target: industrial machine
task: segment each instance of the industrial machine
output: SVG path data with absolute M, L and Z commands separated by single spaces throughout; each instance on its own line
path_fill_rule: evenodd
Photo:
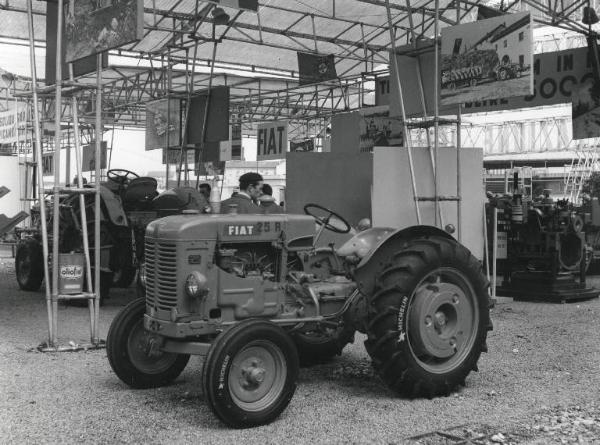
M 586 271 L 590 257 L 588 251 L 584 230 L 584 221 L 577 209 L 566 199 L 554 201 L 549 190 L 544 190 L 544 196 L 535 199 L 523 193 L 523 189 L 518 187 L 518 175 L 515 173 L 513 194 L 495 196 L 488 192 L 492 207 L 499 209 L 498 218 L 498 238 L 506 241 L 506 258 L 502 261 L 503 283 L 497 290 L 499 295 L 510 296 L 517 300 L 535 300 L 557 302 L 562 302 L 575 299 L 579 300 L 598 296 L 599 292 L 586 286 Z
M 195 189 L 181 187 L 158 194 L 156 178 L 142 177 L 131 171 L 122 169 L 112 169 L 107 172 L 107 180 L 101 185 L 101 220 L 100 224 L 101 274 L 101 297 L 107 297 L 110 287 L 128 287 L 134 281 L 139 263 L 143 265 L 144 251 L 144 236 L 146 225 L 151 221 L 163 216 L 182 212 L 187 209 L 194 209 L 204 212 L 210 211 L 207 200 Z M 15 230 L 19 239 L 16 252 L 15 266 L 17 282 L 22 290 L 37 291 L 41 287 L 43 276 L 43 261 L 40 213 L 39 206 L 32 208 L 32 228 Z M 63 195 L 60 204 L 60 218 L 59 249 L 60 253 L 83 252 L 80 218 L 81 210 L 78 195 Z M 94 197 L 88 194 L 85 198 L 87 220 L 91 226 L 94 222 Z M 53 221 L 52 208 L 47 205 L 47 222 L 50 235 Z M 88 230 L 90 247 L 94 248 L 93 230 Z
M 410 397 L 448 395 L 476 368 L 480 353 L 486 351 L 486 336 L 490 328 L 488 284 L 477 259 L 445 231 L 429 226 L 415 226 L 404 229 L 372 228 L 360 232 L 339 247 L 315 248 L 324 230 L 347 234 L 351 229 L 345 218 L 315 203 L 304 206 L 306 215 L 263 215 L 243 214 L 201 215 L 195 210 L 153 221 L 146 228 L 146 264 L 142 275 L 147 295 L 132 302 L 113 319 L 107 338 L 107 354 L 112 369 L 123 382 L 134 388 L 149 388 L 168 384 L 183 371 L 191 354 L 204 356 L 203 391 L 216 416 L 232 427 L 249 427 L 270 422 L 286 408 L 295 391 L 299 365 L 326 359 L 340 353 L 357 331 L 367 334 L 366 348 L 380 377 L 398 394 Z

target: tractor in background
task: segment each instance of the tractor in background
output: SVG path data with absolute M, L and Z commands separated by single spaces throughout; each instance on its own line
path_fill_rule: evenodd
M 111 287 L 129 287 L 135 279 L 139 268 L 144 266 L 144 236 L 146 225 L 157 218 L 191 209 L 206 212 L 210 211 L 207 199 L 193 188 L 183 187 L 168 190 L 158 194 L 156 178 L 142 177 L 131 171 L 122 169 L 112 169 L 107 172 L 107 180 L 101 184 L 101 212 L 100 221 L 101 277 L 100 290 L 101 298 L 106 298 Z M 39 206 L 32 209 L 32 228 L 16 230 L 18 240 L 15 260 L 16 278 L 21 290 L 36 291 L 41 287 L 44 275 L 40 213 Z M 60 202 L 60 218 L 59 249 L 60 253 L 83 252 L 80 202 L 77 195 L 65 195 Z M 94 195 L 85 194 L 85 208 L 88 224 L 88 234 L 90 250 L 94 250 Z M 50 247 L 52 245 L 53 209 L 45 200 Z M 90 184 L 85 187 L 94 187 Z

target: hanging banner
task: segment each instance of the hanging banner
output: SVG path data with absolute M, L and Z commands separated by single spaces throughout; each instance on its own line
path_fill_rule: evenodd
M 594 82 L 590 77 L 585 83 L 581 83 L 575 87 L 572 100 L 572 119 L 573 139 L 577 140 L 582 139 L 600 137 L 600 84 Z
M 181 145 L 181 105 L 180 100 L 174 99 L 163 99 L 146 103 L 146 119 L 145 146 L 146 150 L 150 150 L 171 147 L 176 147 Z
M 143 20 L 144 8 L 143 0 L 70 0 L 64 6 L 64 16 L 66 43 L 66 61 L 71 62 L 121 46 L 143 38 L 144 26 Z
M 89 145 L 84 145 L 82 148 L 82 172 L 88 172 L 95 171 L 96 167 L 95 159 L 96 151 L 96 146 L 94 141 Z M 101 145 L 101 164 L 100 169 L 107 169 L 107 142 L 102 140 Z
M 181 150 L 175 148 L 171 149 L 162 149 L 162 163 L 163 165 L 167 163 L 167 153 L 168 155 L 168 160 L 170 165 L 179 165 L 181 154 Z M 188 164 L 194 163 L 195 155 L 195 149 L 187 149 L 187 160 Z
M 42 156 L 42 171 L 43 175 L 53 175 L 54 173 L 54 155 L 53 151 L 48 153 L 43 153 Z
M 533 94 L 525 96 L 469 102 L 464 103 L 462 107 L 462 113 L 490 112 L 571 103 L 574 91 L 578 85 L 586 83 L 592 76 L 592 66 L 587 47 L 583 47 L 560 51 L 535 54 L 533 66 L 534 86 Z M 396 57 L 401 68 L 400 75 L 405 101 L 405 108 L 407 116 L 418 116 L 422 111 L 419 88 L 416 82 L 416 57 L 401 55 Z M 377 105 L 390 104 L 390 116 L 401 116 L 397 83 L 393 81 L 395 74 L 394 64 L 391 63 L 391 78 L 379 78 L 378 85 Z M 423 53 L 419 57 L 423 82 L 425 98 L 429 115 L 433 114 L 433 88 L 428 86 L 433 85 L 433 76 L 434 56 L 432 51 Z M 456 105 L 440 107 L 440 114 L 456 114 Z
M 0 112 L 0 144 L 9 144 L 18 142 L 19 138 L 19 129 L 24 129 L 27 122 L 27 106 L 19 102 L 16 108 L 13 102 L 8 110 Z
M 257 135 L 257 160 L 285 159 L 288 145 L 288 126 L 287 122 L 279 122 L 275 121 L 273 122 L 258 124 Z

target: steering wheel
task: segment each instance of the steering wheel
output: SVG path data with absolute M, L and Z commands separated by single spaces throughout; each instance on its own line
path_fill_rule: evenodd
M 335 212 L 320 205 L 311 203 L 305 205 L 303 209 L 306 214 L 311 216 L 315 219 L 317 223 L 334 232 L 344 234 L 350 232 L 351 228 L 350 224 L 341 216 Z M 319 216 L 319 212 L 315 212 L 316 209 L 325 213 L 325 216 Z
M 119 184 L 125 184 L 132 180 L 132 179 L 139 178 L 139 175 L 131 171 L 124 169 L 111 169 L 107 171 L 107 178 Z

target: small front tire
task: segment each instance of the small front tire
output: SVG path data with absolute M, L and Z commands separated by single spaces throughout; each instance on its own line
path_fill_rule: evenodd
M 138 389 L 152 388 L 167 385 L 179 376 L 189 361 L 189 355 L 162 352 L 157 350 L 152 350 L 151 338 L 143 326 L 143 317 L 145 313 L 145 299 L 139 298 L 128 304 L 114 319 L 109 330 L 106 343 L 108 360 L 113 370 L 121 380 L 131 387 Z
M 205 395 L 213 411 L 220 420 L 233 428 L 248 428 L 270 423 L 282 413 L 289 403 L 295 392 L 299 367 L 298 356 L 295 345 L 287 333 L 280 327 L 268 321 L 252 319 L 237 324 L 219 336 L 213 344 L 204 365 L 203 376 L 203 386 Z

